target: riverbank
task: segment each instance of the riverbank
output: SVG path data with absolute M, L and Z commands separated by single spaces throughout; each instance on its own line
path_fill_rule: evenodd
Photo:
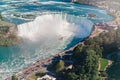
M 116 1 L 112 0 L 86 0 L 88 1 L 80 0 L 72 0 L 72 2 L 77 3 L 89 5 L 97 7 L 104 9 L 108 12 L 108 14 L 113 16 L 114 18 L 114 20 L 110 23 L 120 25 L 120 4 L 119 6 L 120 2 L 119 0 L 114 0 Z M 114 7 L 113 8 L 113 6 L 114 6 Z

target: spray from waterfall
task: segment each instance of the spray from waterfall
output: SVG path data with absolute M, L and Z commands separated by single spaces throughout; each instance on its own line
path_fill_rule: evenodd
M 82 37 L 86 36 L 86 34 L 90 33 L 91 29 L 90 30 L 91 23 L 87 21 L 88 23 L 83 22 L 86 20 L 82 19 L 78 19 L 73 16 L 73 17 L 68 15 L 62 14 L 45 14 L 47 15 L 42 15 L 37 17 L 34 21 L 26 23 L 19 25 L 18 26 L 18 36 L 23 37 L 21 38 L 27 39 L 33 41 L 40 41 L 48 39 L 51 39 L 58 38 L 58 40 L 65 40 L 65 42 L 68 38 L 73 37 Z
M 18 26 L 18 36 L 28 39 L 32 41 L 36 41 L 49 38 L 56 38 L 56 37 L 60 39 L 64 39 L 62 38 L 66 39 L 70 37 L 70 36 L 74 36 L 75 29 L 74 26 L 75 28 L 74 24 L 69 23 L 66 18 L 66 15 L 62 16 L 64 15 L 43 15 L 38 17 L 34 20 L 34 21 L 26 23 L 19 25 Z

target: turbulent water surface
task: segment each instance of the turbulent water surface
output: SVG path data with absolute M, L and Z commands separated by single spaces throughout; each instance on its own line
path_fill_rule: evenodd
M 17 35 L 22 38 L 23 38 L 23 42 L 18 45 L 14 46 L 6 47 L 0 47 L 0 79 L 4 78 L 11 75 L 15 73 L 39 59 L 47 58 L 48 57 L 64 50 L 73 46 L 83 39 L 89 35 L 93 27 L 93 23 L 97 22 L 106 21 L 111 21 L 112 17 L 107 14 L 106 11 L 95 7 L 85 5 L 81 5 L 68 2 L 64 2 L 60 0 L 11 0 L 0 0 L 0 11 L 2 15 L 6 21 L 11 22 L 17 25 L 18 29 L 18 33 Z M 87 14 L 92 13 L 96 14 L 96 18 L 90 18 Z

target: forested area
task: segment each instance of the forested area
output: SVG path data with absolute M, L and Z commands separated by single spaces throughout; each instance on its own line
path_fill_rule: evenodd
M 56 64 L 52 65 L 55 67 L 53 70 L 57 69 L 56 70 L 56 72 L 58 76 L 62 76 L 61 77 L 66 79 L 67 80 L 105 80 L 100 76 L 106 74 L 106 72 L 101 72 L 98 70 L 98 66 L 100 58 L 104 57 L 105 58 L 107 59 L 107 56 L 112 53 L 119 50 L 120 48 L 120 28 L 116 29 L 118 30 L 111 30 L 108 32 L 101 33 L 100 35 L 93 38 L 90 38 L 84 41 L 84 44 L 80 44 L 74 48 L 73 52 L 71 56 L 73 61 L 73 62 L 72 66 L 73 65 L 72 69 L 70 69 L 66 70 L 64 66 L 65 63 L 63 61 L 60 65 L 61 60 L 59 63 L 59 60 Z M 61 67 L 58 66 L 62 66 L 62 70 Z

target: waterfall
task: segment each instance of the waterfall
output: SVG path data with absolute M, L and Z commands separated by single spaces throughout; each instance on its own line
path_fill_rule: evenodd
M 20 36 L 20 37 L 28 39 L 34 41 L 38 40 L 42 40 L 43 38 L 45 39 L 49 37 L 55 37 L 68 39 L 70 36 L 74 36 L 75 34 L 75 25 L 71 23 L 68 22 L 66 18 L 66 15 L 58 14 L 60 15 L 56 14 L 49 14 L 45 15 L 42 15 L 37 17 L 34 21 L 18 25 L 18 36 Z
M 81 18 L 83 19 L 78 18 L 77 20 L 77 17 L 63 14 L 45 14 L 47 15 L 43 15 L 39 16 L 33 21 L 26 23 L 25 23 L 18 25 L 18 36 L 23 37 L 21 38 L 27 39 L 33 41 L 45 40 L 49 38 L 55 38 L 62 39 L 66 40 L 71 37 L 78 37 L 82 38 L 89 34 L 91 31 L 93 23 L 90 21 L 86 19 Z

